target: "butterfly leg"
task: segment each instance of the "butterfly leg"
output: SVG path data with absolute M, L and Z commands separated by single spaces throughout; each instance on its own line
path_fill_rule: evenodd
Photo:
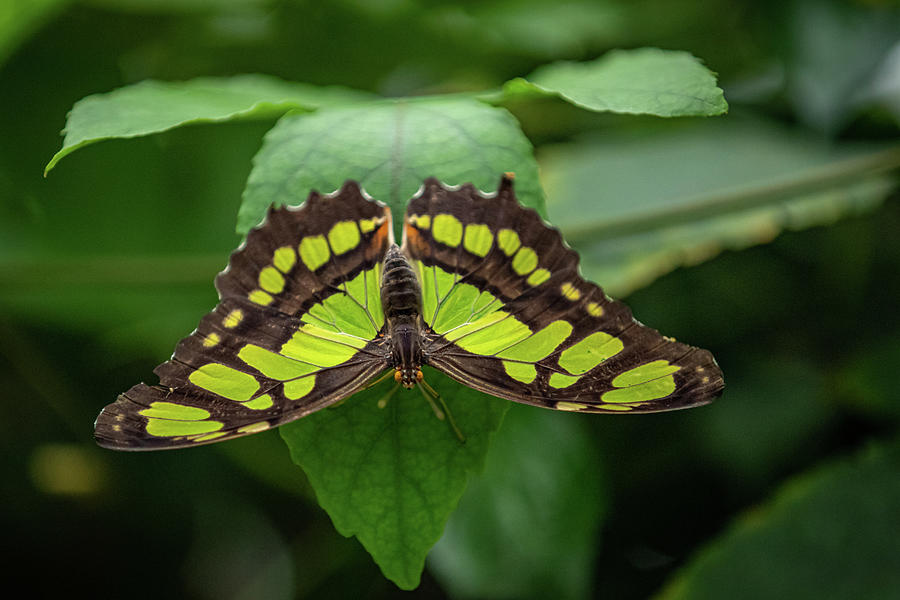
M 383 375 L 370 383 L 363 388 L 365 390 L 372 388 L 394 375 L 394 370 L 387 370 L 384 375 Z
M 465 444 L 466 439 L 456 424 L 450 411 L 448 406 L 438 392 L 423 379 L 418 381 L 418 387 L 422 394 L 429 403 L 436 416 L 439 420 L 446 420 L 462 444 Z M 441 407 L 436 404 L 435 399 L 439 402 Z

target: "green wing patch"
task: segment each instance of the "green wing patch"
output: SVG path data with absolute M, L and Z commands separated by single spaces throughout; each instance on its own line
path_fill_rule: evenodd
M 95 424 L 95 437 L 102 446 L 120 449 L 152 449 L 190 446 L 258 432 L 307 415 L 354 393 L 388 366 L 389 349 L 381 334 L 385 321 L 380 299 L 381 261 L 392 240 L 390 211 L 383 205 L 365 198 L 356 184 L 348 183 L 333 195 L 322 196 L 314 192 L 301 207 L 271 208 L 263 224 L 249 233 L 246 242 L 232 255 L 228 267 L 215 279 L 221 303 L 201 321 L 196 331 L 179 343 L 171 359 L 155 368 L 160 385 L 137 384 L 102 411 Z
M 609 299 L 598 286 L 581 278 L 577 254 L 566 246 L 557 230 L 546 225 L 535 211 L 522 207 L 514 197 L 511 179 L 504 178 L 496 195 L 484 195 L 470 185 L 449 189 L 433 179 L 427 180 L 421 192 L 409 202 L 404 224 L 404 250 L 418 271 L 423 292 L 423 318 L 428 328 L 424 345 L 425 361 L 466 385 L 506 399 L 554 409 L 590 412 L 648 412 L 683 408 L 709 402 L 722 391 L 722 374 L 709 352 L 674 341 L 635 321 L 626 305 Z

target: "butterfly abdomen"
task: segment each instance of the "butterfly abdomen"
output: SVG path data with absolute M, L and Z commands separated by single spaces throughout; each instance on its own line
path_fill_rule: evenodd
M 383 264 L 381 296 L 388 334 L 391 338 L 393 365 L 398 371 L 401 383 L 406 387 L 411 387 L 415 384 L 417 374 L 422 362 L 421 337 L 419 329 L 422 301 L 420 285 L 416 274 L 408 260 L 395 244 L 387 250 Z
M 403 255 L 398 247 L 394 245 L 387 251 L 383 264 L 381 295 L 382 303 L 385 316 L 388 320 L 398 317 L 409 316 L 417 317 L 421 312 L 421 291 L 417 276 L 407 258 Z

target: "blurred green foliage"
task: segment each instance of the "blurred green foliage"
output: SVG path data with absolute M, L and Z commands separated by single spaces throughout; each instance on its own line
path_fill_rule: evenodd
M 92 418 L 118 393 L 145 378 L 215 302 L 212 279 L 239 241 L 235 220 L 253 160 L 278 111 L 223 125 L 200 124 L 143 138 L 96 143 L 72 153 L 43 180 L 41 170 L 59 148 L 64 115 L 81 98 L 148 79 L 174 81 L 255 73 L 317 85 L 339 85 L 386 96 L 482 92 L 555 60 L 590 60 L 615 47 L 653 46 L 688 51 L 718 73 L 732 112 L 714 120 L 667 120 L 584 112 L 551 96 L 524 92 L 490 99 L 513 112 L 536 149 L 550 217 L 583 253 L 585 275 L 626 298 L 638 318 L 672 336 L 714 350 L 729 385 L 721 401 L 699 410 L 639 417 L 580 417 L 517 407 L 497 434 L 483 477 L 471 483 L 415 594 L 428 597 L 724 597 L 739 587 L 753 598 L 788 591 L 795 597 L 898 598 L 896 529 L 898 393 L 893 373 L 899 352 L 900 207 L 896 200 L 900 25 L 894 3 L 835 0 L 778 2 L 600 1 L 481 1 L 101 0 L 62 2 L 16 0 L 0 6 L 0 132 L 0 370 L 4 383 L 0 433 L 4 530 L 12 549 L 7 571 L 36 595 L 78 592 L 115 597 L 391 597 L 398 593 L 358 542 L 340 537 L 274 432 L 186 452 L 126 456 L 98 450 L 90 439 Z

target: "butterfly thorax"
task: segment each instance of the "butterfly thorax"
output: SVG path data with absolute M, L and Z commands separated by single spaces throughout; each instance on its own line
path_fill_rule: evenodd
M 395 370 L 395 378 L 406 388 L 412 388 L 422 377 L 420 369 L 423 359 L 421 343 L 421 319 L 422 301 L 420 284 L 415 272 L 406 257 L 397 246 L 393 245 L 388 249 L 383 262 L 381 297 L 385 318 L 387 333 L 391 342 L 392 366 Z

